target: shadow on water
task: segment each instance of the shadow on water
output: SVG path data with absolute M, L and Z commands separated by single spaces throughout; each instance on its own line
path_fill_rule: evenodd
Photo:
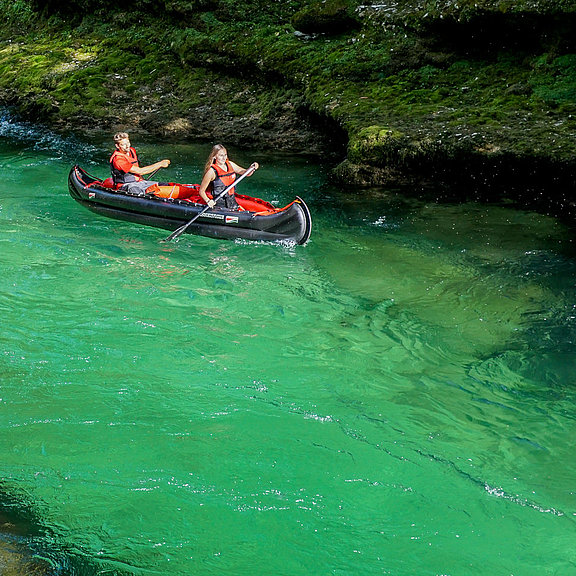
M 333 190 L 330 202 L 333 217 L 338 217 L 337 235 L 316 236 L 314 248 L 324 253 L 319 265 L 339 288 L 363 298 L 370 312 L 363 311 L 364 321 L 351 315 L 346 324 L 382 325 L 394 338 L 413 339 L 407 346 L 417 347 L 417 342 L 424 342 L 433 349 L 457 357 L 459 351 L 464 362 L 472 350 L 480 365 L 487 366 L 495 359 L 511 365 L 528 379 L 537 372 L 553 387 L 573 382 L 569 366 L 563 359 L 571 357 L 576 336 L 576 308 L 573 300 L 574 280 L 576 276 L 576 248 L 573 230 L 558 219 L 536 212 L 520 209 L 508 203 L 440 203 L 416 197 L 407 190 L 370 189 L 362 197 Z M 542 357 L 550 359 L 543 372 Z M 528 353 L 540 349 L 541 355 Z

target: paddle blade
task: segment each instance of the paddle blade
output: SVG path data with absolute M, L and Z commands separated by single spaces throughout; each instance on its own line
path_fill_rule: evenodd
M 187 224 L 183 226 L 182 226 L 176 230 L 166 238 L 162 241 L 166 242 L 169 242 L 179 237 L 185 230 L 188 226 L 188 224 Z

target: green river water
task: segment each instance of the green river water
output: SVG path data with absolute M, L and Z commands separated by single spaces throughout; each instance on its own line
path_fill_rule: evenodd
M 262 152 L 230 151 L 239 164 L 260 161 L 261 169 L 243 184 L 242 192 L 284 204 L 298 194 L 306 200 L 315 220 L 311 239 L 307 246 L 221 241 L 185 235 L 176 243 L 162 243 L 168 232 L 95 216 L 69 197 L 66 180 L 71 164 L 80 163 L 95 175 L 106 176 L 110 141 L 62 137 L 3 117 L 0 129 L 0 344 L 0 490 L 18 511 L 32 516 L 39 527 L 29 541 L 36 553 L 49 561 L 54 574 L 198 576 L 213 575 L 576 576 L 576 264 L 573 231 L 553 218 L 504 206 L 423 202 L 389 191 L 348 193 L 330 186 L 323 167 L 312 161 Z M 163 178 L 196 183 L 210 146 L 148 143 L 132 138 L 145 164 L 169 156 L 173 163 Z

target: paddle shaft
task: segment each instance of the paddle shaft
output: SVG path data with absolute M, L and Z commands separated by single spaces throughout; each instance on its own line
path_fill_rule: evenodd
M 210 209 L 210 206 L 206 206 L 206 207 L 187 223 L 176 230 L 169 236 L 167 237 L 165 241 L 172 241 L 186 231 L 186 229 L 208 210 Z M 242 179 L 248 176 L 254 172 L 255 168 L 251 166 L 250 168 L 230 185 L 223 190 L 213 201 L 216 202 L 227 193 L 231 189 L 237 185 Z
M 145 179 L 148 180 L 149 180 L 161 169 L 159 168 L 158 168 L 149 174 L 147 174 Z

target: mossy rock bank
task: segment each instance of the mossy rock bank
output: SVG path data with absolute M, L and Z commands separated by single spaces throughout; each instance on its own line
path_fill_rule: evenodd
M 167 136 L 217 141 L 244 146 L 268 146 L 296 153 L 333 154 L 334 176 L 345 184 L 374 185 L 432 182 L 463 187 L 478 196 L 498 194 L 498 187 L 531 205 L 541 191 L 557 206 L 571 207 L 576 194 L 576 1 L 450 1 L 402 0 L 392 3 L 345 0 L 295 0 L 264 5 L 254 0 L 167 0 L 128 2 L 120 6 L 107 0 L 0 0 L 5 19 L 0 47 L 0 98 L 29 118 L 62 126 L 102 129 L 140 129 Z

